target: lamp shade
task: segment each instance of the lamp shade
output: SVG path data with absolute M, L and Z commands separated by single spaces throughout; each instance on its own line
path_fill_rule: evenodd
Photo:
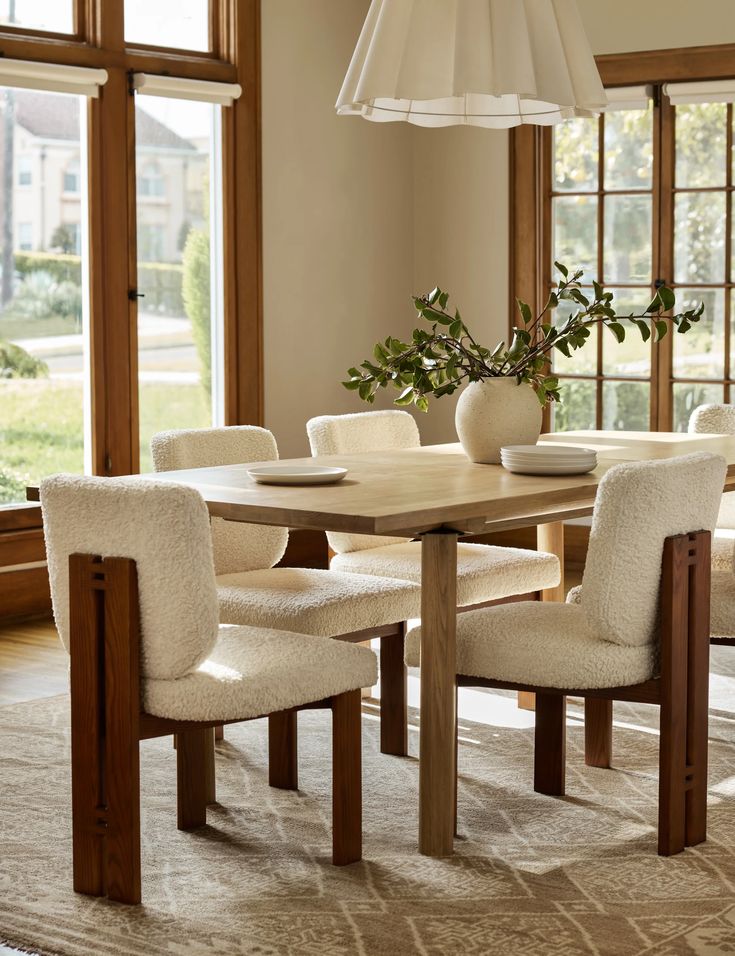
M 467 125 L 494 128 L 507 128 L 522 124 L 550 125 L 570 117 L 596 115 L 607 105 L 606 95 L 574 0 L 372 0 L 336 106 L 339 115 L 360 115 L 372 121 L 404 121 L 423 126 Z

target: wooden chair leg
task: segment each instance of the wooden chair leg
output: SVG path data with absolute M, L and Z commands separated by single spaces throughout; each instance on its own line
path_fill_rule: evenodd
M 361 690 L 353 690 L 332 698 L 333 729 L 333 864 L 340 866 L 360 861 L 362 853 L 362 797 L 361 752 Z
M 566 697 L 559 695 L 536 693 L 536 713 L 534 759 L 534 788 L 536 792 L 563 797 L 565 791 Z
M 211 727 L 178 733 L 177 750 L 177 825 L 179 830 L 189 830 L 206 825 L 206 810 L 208 799 L 208 772 L 207 768 L 213 749 L 213 735 Z
M 268 717 L 269 755 L 269 785 L 276 788 L 291 790 L 298 790 L 298 784 L 297 712 L 293 710 L 275 712 Z
M 711 574 L 711 540 L 709 534 L 694 534 L 694 563 L 690 569 L 689 588 L 687 702 L 687 747 L 686 762 L 689 787 L 685 799 L 685 839 L 687 847 L 706 841 L 707 817 L 708 725 L 710 604 Z
M 70 626 L 71 753 L 72 775 L 73 888 L 76 892 L 96 896 L 105 895 L 105 819 L 101 809 L 105 804 L 103 767 L 104 683 L 101 679 L 101 669 L 103 633 L 99 611 L 102 605 L 102 591 L 93 588 L 94 565 L 88 555 L 73 555 L 69 561 Z
M 205 778 L 206 804 L 213 804 L 217 802 L 216 789 L 215 741 L 217 728 L 210 728 L 206 746 L 205 761 Z
M 125 903 L 140 903 L 141 897 L 140 818 L 139 729 L 140 701 L 139 655 L 140 643 L 139 622 L 140 616 L 135 562 L 128 559 L 108 558 L 104 560 L 106 585 L 104 602 L 105 656 L 105 794 L 107 811 L 106 842 L 106 888 L 108 899 Z
M 458 767 L 459 745 L 459 723 L 458 708 L 459 686 L 455 684 L 455 765 L 454 788 L 454 819 L 453 832 L 456 837 L 458 834 Z
M 215 732 L 214 734 L 214 738 L 216 741 L 224 739 L 224 726 L 220 725 L 214 728 Z
M 585 761 L 586 765 L 601 768 L 610 768 L 612 759 L 612 738 L 613 704 L 612 700 L 597 698 L 586 698 L 584 705 Z
M 405 757 L 408 753 L 407 671 L 404 661 L 405 628 L 401 629 L 401 634 L 380 638 L 380 669 L 381 691 L 380 714 L 380 747 L 381 753 Z

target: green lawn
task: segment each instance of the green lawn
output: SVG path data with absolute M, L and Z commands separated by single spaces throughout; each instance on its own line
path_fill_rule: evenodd
M 82 473 L 84 467 L 83 440 L 82 383 L 37 379 L 33 380 L 0 380 L 0 503 L 25 501 L 25 485 L 36 484 L 44 476 L 61 471 Z M 141 471 L 153 470 L 147 443 L 155 431 L 172 428 L 201 427 L 211 424 L 208 406 L 202 387 L 197 385 L 144 384 L 141 389 Z

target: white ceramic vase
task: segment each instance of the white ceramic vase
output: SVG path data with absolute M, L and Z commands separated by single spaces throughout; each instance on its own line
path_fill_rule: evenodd
M 500 447 L 513 444 L 535 444 L 540 436 L 542 421 L 542 407 L 532 387 L 525 383 L 519 385 L 514 377 L 498 377 L 469 384 L 461 394 L 456 408 L 455 423 L 458 436 L 464 451 L 470 460 L 477 463 L 496 464 L 500 462 Z

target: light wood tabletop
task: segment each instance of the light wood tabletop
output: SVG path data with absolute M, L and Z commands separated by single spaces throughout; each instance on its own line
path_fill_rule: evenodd
M 598 467 L 583 476 L 541 477 L 514 475 L 496 465 L 477 465 L 467 459 L 458 444 L 438 445 L 408 450 L 290 460 L 288 464 L 339 465 L 348 469 L 348 476 L 336 485 L 283 487 L 257 484 L 247 476 L 248 463 L 145 475 L 151 482 L 168 480 L 194 487 L 201 493 L 212 515 L 252 523 L 384 535 L 422 536 L 422 644 L 419 825 L 420 852 L 438 857 L 453 852 L 455 756 L 456 563 L 458 538 L 461 534 L 536 525 L 539 549 L 557 553 L 563 566 L 563 520 L 591 514 L 598 485 L 604 474 L 618 462 L 667 458 L 701 450 L 720 454 L 728 461 L 728 487 L 735 484 L 735 436 L 670 433 L 580 431 L 543 435 L 541 440 L 594 448 L 598 453 Z M 564 600 L 562 585 L 544 592 L 545 600 Z

